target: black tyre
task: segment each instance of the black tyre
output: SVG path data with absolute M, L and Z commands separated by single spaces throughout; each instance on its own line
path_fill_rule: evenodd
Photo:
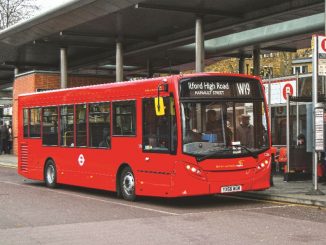
M 135 180 L 134 175 L 130 167 L 125 167 L 122 171 L 120 177 L 120 192 L 121 194 L 124 199 L 129 201 L 133 201 L 136 199 L 135 190 Z
M 56 168 L 55 164 L 53 160 L 48 160 L 45 167 L 44 174 L 44 178 L 46 186 L 50 188 L 55 188 L 57 185 L 57 175 Z

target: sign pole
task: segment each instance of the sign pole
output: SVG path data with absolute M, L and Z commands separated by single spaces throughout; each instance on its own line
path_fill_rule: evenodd
M 296 101 L 296 137 L 298 137 L 300 133 L 299 126 L 300 126 L 299 119 L 300 118 L 299 115 L 300 111 L 299 110 L 299 103 L 300 102 Z M 299 97 L 300 96 L 299 93 L 299 74 L 297 71 L 296 76 L 296 92 L 295 96 Z
M 286 172 L 284 176 L 284 181 L 288 181 L 290 178 L 290 142 L 290 93 L 287 93 L 286 96 L 287 100 L 286 107 L 286 127 L 287 125 L 286 132 L 286 136 L 287 154 L 287 161 L 286 168 L 287 166 Z
M 312 97 L 313 115 L 312 120 L 313 118 L 313 186 L 312 190 L 307 193 L 309 195 L 324 195 L 324 193 L 319 190 L 318 187 L 317 164 L 318 166 L 318 155 L 317 151 L 321 151 L 325 147 L 321 143 L 321 137 L 323 139 L 324 135 L 321 135 L 320 120 L 320 113 L 321 107 L 317 107 L 318 99 L 318 74 L 323 69 L 318 69 L 318 65 L 320 65 L 319 58 L 319 37 L 315 34 L 312 41 L 313 49 L 313 64 L 312 87 Z
M 269 116 L 268 120 L 269 118 L 269 123 L 270 129 L 271 131 L 271 116 L 272 112 L 271 111 L 271 75 L 269 72 L 269 76 L 268 89 L 268 108 Z

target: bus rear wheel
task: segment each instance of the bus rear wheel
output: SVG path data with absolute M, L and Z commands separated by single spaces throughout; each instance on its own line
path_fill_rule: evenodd
M 129 201 L 133 201 L 136 199 L 135 190 L 135 180 L 134 175 L 130 167 L 125 167 L 122 171 L 120 177 L 120 191 L 124 199 Z
M 44 178 L 46 186 L 50 188 L 55 188 L 57 184 L 56 182 L 57 180 L 57 175 L 56 168 L 55 164 L 53 160 L 48 160 L 46 163 L 44 174 Z

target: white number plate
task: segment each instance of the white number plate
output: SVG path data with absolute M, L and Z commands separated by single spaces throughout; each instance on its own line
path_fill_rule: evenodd
M 221 187 L 221 193 L 236 192 L 242 191 L 242 186 L 240 185 L 237 185 L 233 186 L 225 186 Z

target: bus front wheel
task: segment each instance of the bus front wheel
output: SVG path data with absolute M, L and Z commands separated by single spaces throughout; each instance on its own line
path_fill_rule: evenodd
M 46 186 L 52 188 L 56 187 L 56 183 L 57 177 L 56 168 L 55 164 L 53 160 L 48 160 L 45 167 L 44 176 Z
M 122 171 L 120 177 L 120 189 L 122 196 L 125 200 L 132 201 L 133 201 L 136 199 L 135 190 L 135 180 L 134 175 L 130 167 L 125 167 Z

